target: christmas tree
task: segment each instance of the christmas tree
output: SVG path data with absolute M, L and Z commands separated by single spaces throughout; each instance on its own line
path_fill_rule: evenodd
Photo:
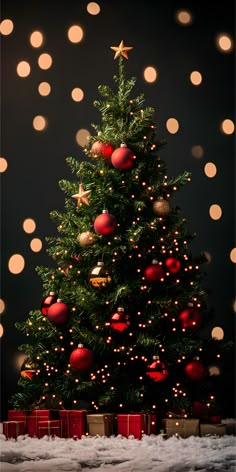
M 193 405 L 198 402 L 211 408 L 215 400 L 208 374 L 209 346 L 212 360 L 216 361 L 219 350 L 218 342 L 202 338 L 201 329 L 208 320 L 207 305 L 207 292 L 203 286 L 203 274 L 200 268 L 204 256 L 193 257 L 189 246 L 194 236 L 188 232 L 187 223 L 178 206 L 174 205 L 174 195 L 192 178 L 188 171 L 174 178 L 168 178 L 165 162 L 158 155 L 166 142 L 157 139 L 153 108 L 144 105 L 144 94 L 133 94 L 137 78 L 125 78 L 125 65 L 132 47 L 126 47 L 122 40 L 118 47 L 112 47 L 118 60 L 118 74 L 114 76 L 114 90 L 106 85 L 99 86 L 100 99 L 93 103 L 101 114 L 101 124 L 92 124 L 94 133 L 83 148 L 85 159 L 81 162 L 72 157 L 66 159 L 73 175 L 72 181 L 62 180 L 58 183 L 65 196 L 65 212 L 51 211 L 51 217 L 57 224 L 58 235 L 47 238 L 48 253 L 55 263 L 53 269 L 42 266 L 35 268 L 42 280 L 44 296 L 39 307 L 29 313 L 27 320 L 16 324 L 17 328 L 32 341 L 18 347 L 27 356 L 16 391 L 10 400 L 13 407 L 26 410 L 41 407 L 74 409 L 83 405 L 95 412 L 123 412 L 180 411 L 188 416 L 193 414 Z

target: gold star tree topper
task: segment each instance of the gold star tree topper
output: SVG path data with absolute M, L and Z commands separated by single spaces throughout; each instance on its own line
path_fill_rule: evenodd
M 91 192 L 91 190 L 85 191 L 83 185 L 84 184 L 79 184 L 79 192 L 76 194 L 72 195 L 72 198 L 77 198 L 77 206 L 79 207 L 84 203 L 88 205 L 89 205 L 88 196 Z
M 120 56 L 122 56 L 128 59 L 128 51 L 132 50 L 134 48 L 132 47 L 128 47 L 124 45 L 124 41 L 122 40 L 119 45 L 120 46 L 115 47 L 111 47 L 112 50 L 116 51 L 114 58 L 115 59 Z

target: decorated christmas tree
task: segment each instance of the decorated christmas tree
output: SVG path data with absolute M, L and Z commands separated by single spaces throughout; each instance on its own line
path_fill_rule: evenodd
M 118 73 L 114 77 L 114 89 L 105 85 L 99 86 L 100 99 L 93 103 L 101 114 L 101 124 L 92 124 L 94 131 L 83 148 L 85 159 L 80 161 L 72 157 L 65 158 L 73 175 L 72 181 L 62 180 L 58 183 L 65 196 L 65 212 L 51 211 L 51 218 L 57 223 L 58 235 L 47 238 L 47 250 L 54 263 L 50 268 L 42 266 L 36 268 L 43 285 L 43 298 L 38 309 L 31 311 L 25 321 L 15 325 L 30 341 L 19 348 L 27 357 L 15 392 L 11 399 L 11 405 L 17 409 L 30 410 L 36 407 L 75 409 L 83 406 L 95 412 L 164 412 L 180 412 L 188 416 L 202 414 L 205 408 L 213 412 L 214 396 L 212 379 L 209 379 L 209 363 L 217 360 L 219 342 L 201 337 L 201 330 L 208 321 L 207 292 L 204 288 L 201 264 L 205 262 L 203 256 L 193 256 L 189 247 L 194 236 L 189 233 L 187 221 L 174 203 L 174 195 L 192 179 L 187 171 L 173 179 L 168 177 L 166 166 L 160 155 L 165 142 L 157 138 L 153 107 L 145 106 L 143 94 L 134 95 L 136 79 L 125 77 L 125 65 L 132 47 L 126 47 L 123 41 L 114 50 Z

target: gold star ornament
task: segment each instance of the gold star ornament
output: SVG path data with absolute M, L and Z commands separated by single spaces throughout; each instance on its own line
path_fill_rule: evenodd
M 115 54 L 114 59 L 115 59 L 120 56 L 122 56 L 128 59 L 128 51 L 132 50 L 134 48 L 132 47 L 128 47 L 124 45 L 124 41 L 122 40 L 119 45 L 118 47 L 111 47 L 111 49 L 115 51 Z
M 77 198 L 77 206 L 79 207 L 84 203 L 88 205 L 89 205 L 88 196 L 91 192 L 91 190 L 85 191 L 83 185 L 84 184 L 79 184 L 79 192 L 76 194 L 72 195 L 72 198 Z

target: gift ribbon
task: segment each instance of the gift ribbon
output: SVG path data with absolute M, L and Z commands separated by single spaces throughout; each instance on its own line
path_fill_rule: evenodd
M 9 430 L 8 427 L 10 423 L 10 425 L 13 424 L 16 426 L 16 437 L 20 435 L 19 434 L 20 423 L 24 423 L 22 420 L 21 422 L 15 421 L 7 421 L 3 423 L 6 425 L 6 434 L 7 438 L 9 434 Z
M 14 414 L 15 413 L 15 409 L 14 412 L 8 412 L 8 419 L 9 421 L 13 421 L 24 422 L 24 428 L 26 428 L 26 415 L 25 413 L 23 418 L 22 419 L 22 415 L 19 415 L 18 417 L 18 413 Z
M 134 414 L 128 414 L 127 417 L 128 415 L 127 428 L 127 436 L 129 436 L 130 432 L 130 416 L 137 416 Z M 148 415 L 141 413 L 142 414 L 137 414 L 139 417 L 139 415 L 144 417 L 145 425 L 147 424 L 147 418 L 146 418 Z M 150 423 L 149 426 L 150 428 Z
M 41 430 L 47 429 L 48 433 L 48 435 L 51 435 L 51 430 L 56 429 L 58 430 L 59 426 L 61 430 L 60 432 L 60 436 L 62 436 L 62 425 L 61 423 L 55 426 L 52 426 L 50 421 L 46 422 L 48 423 L 47 426 L 39 426 L 38 428 L 39 432 Z

